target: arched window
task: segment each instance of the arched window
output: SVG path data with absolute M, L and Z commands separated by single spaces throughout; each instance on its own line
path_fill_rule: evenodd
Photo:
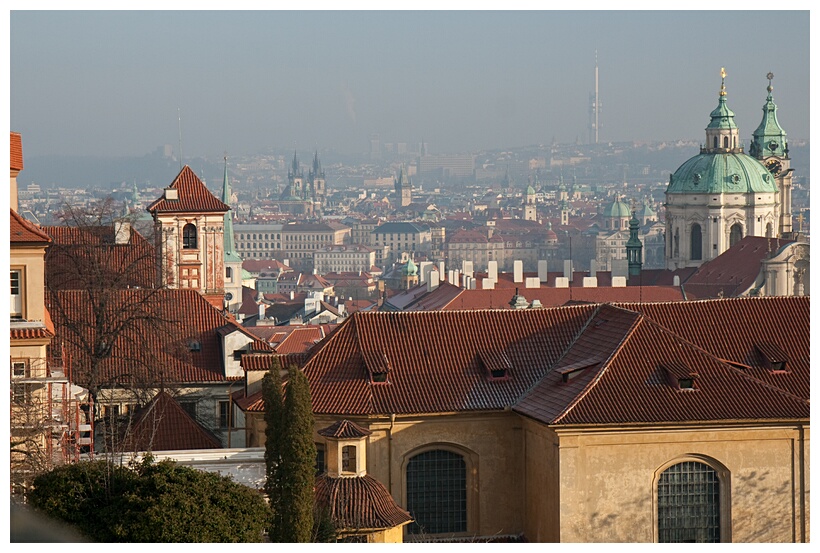
M 232 268 L 230 267 L 226 267 L 226 279 L 232 279 Z
M 730 230 L 730 238 L 729 243 L 730 247 L 732 246 L 741 240 L 743 236 L 742 227 L 740 223 L 735 223 Z
M 717 471 L 707 464 L 696 461 L 686 461 L 670 466 L 662 472 L 657 483 L 657 502 L 658 542 L 663 543 L 696 542 L 701 543 L 715 543 L 721 541 L 721 494 L 720 483 Z
M 700 224 L 694 223 L 691 229 L 691 235 L 690 260 L 702 260 L 702 234 Z
M 729 138 L 728 136 L 724 136 L 723 139 L 723 147 L 727 149 L 729 148 Z
M 766 226 L 766 231 L 765 236 L 768 238 L 772 238 L 772 224 L 770 221 Z
M 197 231 L 195 225 L 188 223 L 183 228 L 183 249 L 197 249 Z
M 718 138 L 716 135 L 713 140 L 713 147 L 716 148 L 718 147 Z
M 460 455 L 451 451 L 436 449 L 421 453 L 411 458 L 406 469 L 407 508 L 415 520 L 409 527 L 409 532 L 415 534 L 429 534 L 467 532 L 467 475 L 465 459 Z

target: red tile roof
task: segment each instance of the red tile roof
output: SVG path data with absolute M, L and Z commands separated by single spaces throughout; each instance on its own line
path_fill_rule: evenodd
M 22 148 L 22 142 L 20 133 L 10 132 L 10 167 L 11 171 L 22 171 L 24 167 L 24 162 Z
M 12 326 L 10 330 L 10 337 L 12 341 L 17 340 L 29 340 L 33 339 L 40 340 L 53 338 L 54 334 L 44 327 L 32 328 L 15 328 Z
M 310 383 L 314 413 L 340 416 L 463 412 L 509 408 L 548 424 L 625 424 L 706 421 L 753 421 L 809 418 L 809 297 L 786 298 L 753 298 L 619 305 L 593 304 L 544 309 L 414 312 L 359 312 L 352 316 L 314 350 L 302 367 Z M 386 383 L 371 381 L 367 359 L 382 359 L 390 366 Z M 504 378 L 491 378 L 485 364 L 501 360 L 507 372 Z M 694 375 L 694 390 L 679 389 L 677 381 L 681 374 Z M 786 356 L 785 368 L 775 364 Z
M 217 332 L 228 320 L 195 290 L 177 290 L 115 289 L 90 295 L 86 290 L 57 291 L 46 295 L 46 303 L 54 321 L 56 334 L 71 362 L 75 382 L 87 387 L 91 380 L 91 355 L 95 342 L 110 352 L 101 358 L 97 383 L 112 384 L 126 378 L 149 385 L 179 383 L 226 382 L 222 360 L 221 341 Z M 95 340 L 102 333 L 101 339 Z
M 41 229 L 51 237 L 53 243 L 47 252 L 45 265 L 47 286 L 53 289 L 80 289 L 88 287 L 89 277 L 107 281 L 111 286 L 124 288 L 131 287 L 153 288 L 157 281 L 157 271 L 155 249 L 139 232 L 132 228 L 127 243 L 116 243 L 114 226 L 87 227 L 48 226 Z
M 357 312 L 319 345 L 303 368 L 310 383 L 315 413 L 351 415 L 389 413 L 405 414 L 500 409 L 511 405 L 535 382 L 541 378 L 564 351 L 595 308 L 591 305 L 565 308 L 520 311 L 508 310 L 457 312 L 448 311 L 413 313 Z M 479 358 L 479 352 L 486 349 L 503 351 L 513 364 L 507 380 L 491 381 Z M 364 356 L 365 352 L 385 355 L 390 366 L 387 383 L 371 384 Z
M 364 428 L 351 421 L 345 419 L 337 422 L 330 426 L 320 430 L 318 432 L 321 436 L 340 439 L 361 438 L 368 436 L 373 433 L 368 429 Z
M 219 212 L 223 213 L 229 211 L 230 207 L 214 196 L 190 168 L 186 164 L 169 187 L 178 191 L 178 200 L 167 200 L 164 196 L 156 200 L 145 209 L 152 213 L 214 212 Z
M 28 245 L 39 244 L 44 245 L 51 242 L 51 238 L 41 228 L 25 219 L 12 209 L 10 209 L 10 241 L 11 245 Z
M 221 441 L 199 424 L 185 411 L 177 401 L 166 392 L 161 391 L 147 404 L 138 410 L 124 437 L 124 443 L 129 451 L 158 451 L 204 449 L 214 449 L 222 447 Z
M 331 478 L 325 474 L 316 478 L 315 489 L 315 499 L 317 506 L 328 510 L 332 521 L 338 530 L 343 533 L 361 534 L 371 530 L 391 528 L 410 522 L 412 518 L 408 512 L 400 508 L 384 485 L 369 475 L 351 478 Z
M 776 253 L 784 246 L 794 241 L 752 236 L 746 236 L 717 257 L 701 265 L 693 275 L 685 281 L 684 288 L 687 294 L 698 298 L 719 297 L 733 297 L 747 292 L 753 285 L 761 270 L 761 261 Z

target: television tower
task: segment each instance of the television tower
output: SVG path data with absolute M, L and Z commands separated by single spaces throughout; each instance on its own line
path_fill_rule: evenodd
M 601 103 L 600 105 L 598 86 L 598 69 L 597 48 L 595 54 L 594 90 L 590 95 L 589 122 L 589 144 L 598 144 L 599 140 L 599 132 L 600 124 L 599 120 Z

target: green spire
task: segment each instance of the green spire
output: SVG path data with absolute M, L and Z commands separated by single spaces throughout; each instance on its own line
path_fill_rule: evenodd
M 706 129 L 735 129 L 737 128 L 734 122 L 734 113 L 727 107 L 726 97 L 725 78 L 726 74 L 723 68 L 721 74 L 722 79 L 718 107 L 710 113 L 711 120 Z
M 224 224 L 223 238 L 225 262 L 241 262 L 241 258 L 238 255 L 235 250 L 234 234 L 232 224 L 232 211 L 229 209 L 224 215 Z M 223 181 L 222 200 L 226 205 L 230 206 L 231 194 L 227 168 L 227 157 L 225 156 L 224 161 L 225 165 L 224 172 Z
M 629 226 L 630 236 L 626 244 L 629 276 L 640 274 L 642 263 L 642 244 L 638 235 L 640 224 L 636 216 L 635 211 L 632 211 L 632 217 L 629 222 Z
M 773 103 L 772 92 L 773 88 L 772 86 L 773 72 L 766 75 L 769 82 L 767 89 L 768 94 L 766 101 L 762 109 L 764 114 L 761 122 L 753 134 L 753 138 L 749 153 L 756 158 L 761 159 L 772 156 L 788 157 L 788 148 L 785 131 L 781 128 L 777 120 L 776 114 L 777 106 Z

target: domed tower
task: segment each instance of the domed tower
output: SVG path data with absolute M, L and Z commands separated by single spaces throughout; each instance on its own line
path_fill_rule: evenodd
M 766 75 L 769 82 L 767 99 L 762 109 L 764 114 L 759 127 L 754 131 L 749 153 L 764 164 L 775 180 L 779 191 L 780 215 L 777 232 L 780 237 L 791 238 L 792 228 L 791 197 L 792 187 L 792 171 L 790 164 L 789 150 L 785 132 L 780 126 L 776 116 L 777 106 L 773 103 L 772 93 L 773 89 L 772 82 L 774 76 L 771 72 Z
M 536 212 L 536 193 L 532 185 L 528 185 L 525 193 L 524 202 L 524 219 L 528 221 L 536 221 L 537 217 Z
M 629 224 L 631 212 L 629 206 L 621 200 L 620 196 L 616 194 L 615 200 L 605 208 L 603 214 L 605 230 L 610 231 L 625 230 L 629 228 Z
M 401 284 L 402 289 L 406 290 L 418 285 L 418 267 L 411 258 L 407 262 L 400 270 Z
M 629 221 L 629 238 L 626 244 L 626 252 L 628 264 L 628 273 L 630 277 L 640 275 L 642 264 L 642 250 L 643 246 L 639 236 L 640 223 L 634 211 L 632 217 Z
M 668 268 L 696 267 L 716 257 L 745 236 L 772 236 L 780 219 L 779 191 L 770 171 L 758 160 L 744 153 L 738 139 L 738 130 L 734 120 L 734 114 L 727 106 L 725 82 L 726 73 L 723 69 L 718 107 L 710 113 L 710 122 L 706 129 L 706 142 L 699 154 L 683 163 L 670 178 L 666 193 L 666 259 Z
M 570 208 L 568 200 L 568 192 L 563 180 L 563 175 L 561 175 L 559 181 L 558 192 L 559 208 L 561 216 L 561 225 L 565 226 L 569 224 L 569 214 Z

